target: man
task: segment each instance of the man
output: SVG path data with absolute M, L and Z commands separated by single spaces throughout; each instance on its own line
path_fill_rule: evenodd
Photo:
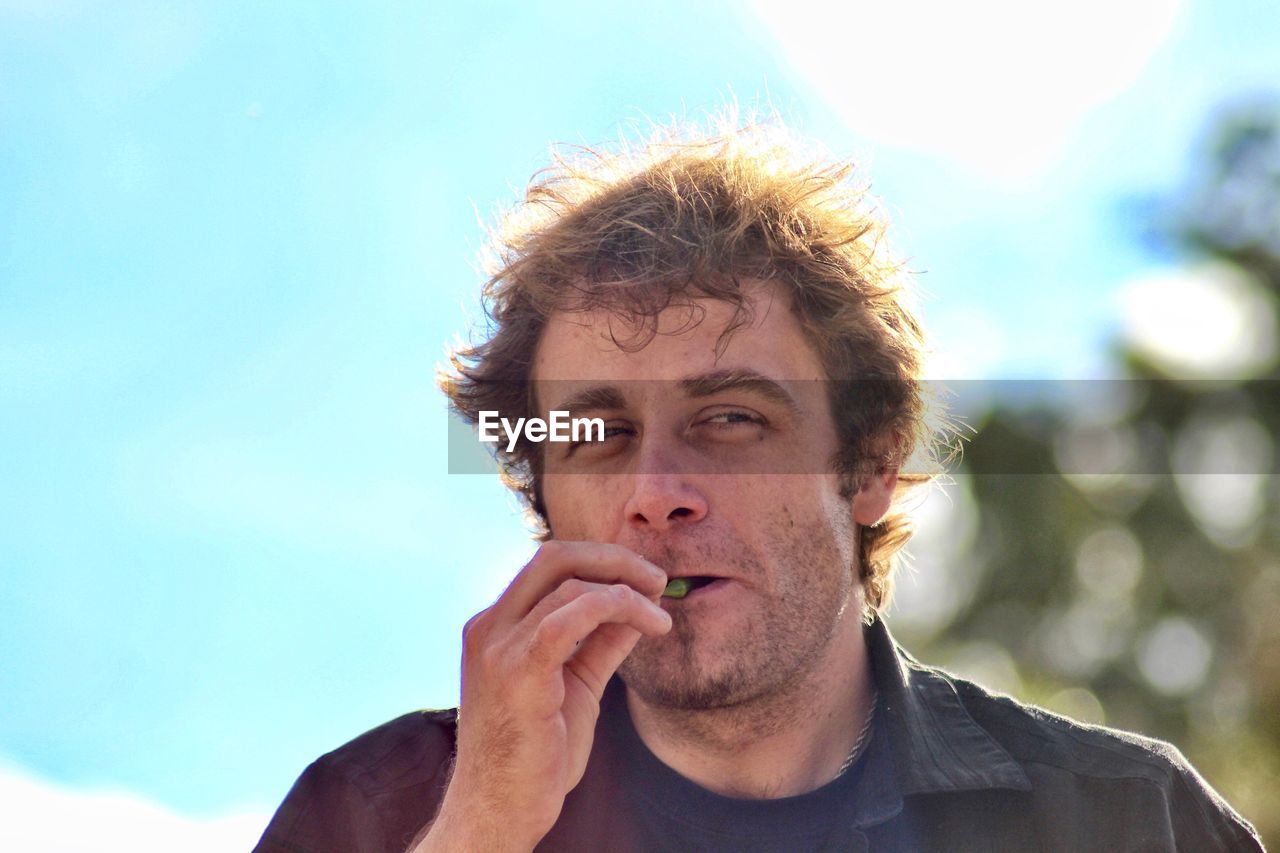
M 575 441 L 498 444 L 504 475 L 541 525 L 543 544 L 496 603 L 469 621 L 464 636 L 460 711 L 412 713 L 368 733 L 308 767 L 268 827 L 259 851 L 560 850 L 1258 850 L 1257 836 L 1169 745 L 1052 716 L 918 663 L 895 645 L 882 619 L 896 554 L 910 534 L 902 496 L 931 479 L 939 438 L 925 427 L 919 328 L 907 304 L 905 282 L 847 168 L 808 159 L 787 139 L 755 127 L 710 138 L 666 140 L 635 153 L 560 163 L 531 187 L 500 238 L 497 268 L 485 291 L 494 331 L 489 339 L 457 354 L 443 384 L 456 410 L 475 423 L 492 411 L 512 420 L 561 411 L 603 421 L 603 434 Z M 679 577 L 692 591 L 664 592 Z

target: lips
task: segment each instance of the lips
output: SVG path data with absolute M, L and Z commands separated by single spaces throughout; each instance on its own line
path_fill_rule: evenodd
M 692 575 L 671 578 L 663 594 L 664 598 L 679 600 L 695 594 L 702 589 L 719 582 L 727 581 L 726 578 L 714 576 Z
M 664 597 L 679 599 L 716 580 L 708 576 L 684 576 L 673 578 L 669 581 L 663 593 Z
M 688 582 L 691 591 L 696 590 L 713 582 L 722 578 L 711 576 L 692 575 L 694 576 L 686 576 L 680 579 Z
M 667 573 L 669 584 L 662 597 L 669 599 L 679 599 L 719 582 L 734 580 L 731 576 L 719 574 L 704 574 L 697 570 L 711 567 L 705 555 L 697 555 L 678 552 L 674 549 L 637 549 L 636 553 Z

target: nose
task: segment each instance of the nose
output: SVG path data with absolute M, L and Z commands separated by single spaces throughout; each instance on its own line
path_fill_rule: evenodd
M 692 472 L 677 462 L 671 454 L 651 446 L 632 477 L 631 491 L 624 509 L 627 527 L 650 529 L 657 532 L 667 531 L 677 525 L 696 523 L 705 517 L 708 511 L 707 497 L 690 476 Z
M 633 489 L 625 508 L 625 515 L 628 526 L 649 528 L 659 532 L 668 530 L 679 524 L 694 523 L 704 518 L 707 512 L 707 503 L 705 497 L 679 474 L 673 473 L 653 474 L 635 474 Z

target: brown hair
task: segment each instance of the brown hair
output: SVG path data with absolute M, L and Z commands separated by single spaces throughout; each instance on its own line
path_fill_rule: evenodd
M 895 557 L 913 531 L 901 499 L 907 490 L 934 479 L 941 437 L 926 426 L 921 378 L 923 341 L 918 322 L 904 302 L 909 285 L 902 265 L 885 251 L 883 220 L 870 204 L 865 188 L 854 183 L 853 165 L 812 155 L 779 124 L 722 127 L 706 135 L 688 129 L 662 132 L 654 141 L 615 154 L 577 148 L 572 157 L 557 153 L 551 166 L 535 175 L 524 196 L 494 234 L 483 300 L 490 327 L 488 340 L 454 351 L 440 381 L 455 411 L 474 425 L 483 409 L 527 417 L 534 413 L 530 378 L 531 362 L 545 323 L 554 311 L 607 309 L 620 315 L 641 332 L 623 345 L 644 345 L 656 332 L 656 317 L 665 307 L 707 297 L 734 304 L 736 312 L 721 341 L 753 318 L 741 281 L 751 279 L 774 281 L 790 294 L 793 309 L 826 369 L 840 446 L 831 464 L 840 477 L 843 496 L 850 499 L 865 478 L 886 465 L 902 465 L 912 456 L 922 470 L 902 470 L 891 510 L 879 524 L 860 532 L 860 565 L 868 605 L 878 610 L 887 604 Z M 510 454 L 500 445 L 498 460 L 504 481 L 520 495 L 535 517 L 541 539 L 550 535 L 539 489 L 541 445 L 522 440 Z

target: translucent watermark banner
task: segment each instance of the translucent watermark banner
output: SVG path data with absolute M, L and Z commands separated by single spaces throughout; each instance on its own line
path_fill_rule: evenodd
M 977 380 L 925 381 L 916 388 L 891 380 L 779 380 L 751 371 L 724 371 L 676 380 L 542 380 L 532 391 L 521 383 L 490 383 L 465 412 L 450 411 L 446 449 L 449 474 L 494 474 L 501 463 L 567 474 L 699 472 L 722 474 L 821 474 L 855 458 L 892 457 L 895 445 L 887 433 L 875 434 L 876 425 L 915 424 L 905 435 L 916 451 L 902 466 L 905 471 L 1031 475 L 1187 476 L 1221 474 L 1272 474 L 1278 468 L 1274 434 L 1280 421 L 1280 384 L 1273 380 Z

